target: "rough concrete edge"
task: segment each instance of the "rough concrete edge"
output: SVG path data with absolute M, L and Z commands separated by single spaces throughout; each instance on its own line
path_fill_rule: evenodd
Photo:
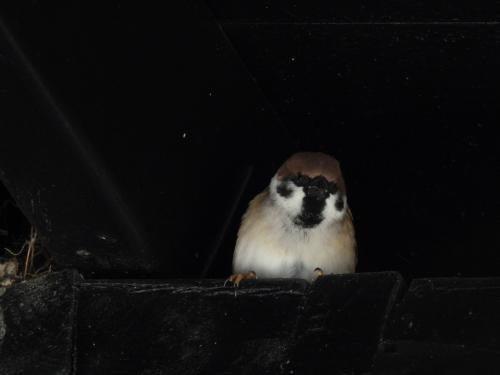
M 216 290 L 232 297 L 235 289 L 231 286 L 224 286 L 225 279 L 206 279 L 194 278 L 184 279 L 180 278 L 162 279 L 157 278 L 151 279 L 114 279 L 86 278 L 82 276 L 81 280 L 78 284 L 78 293 L 89 291 L 97 291 L 109 288 L 121 288 L 128 289 L 132 287 L 138 287 L 139 291 L 152 292 L 165 291 L 174 292 L 179 289 L 184 289 L 189 293 L 212 293 Z M 279 278 L 275 279 L 266 279 L 250 280 L 245 285 L 241 285 L 238 290 L 238 296 L 243 297 L 250 296 L 256 292 L 260 293 L 263 291 L 274 294 L 285 293 L 301 297 L 297 305 L 297 312 L 292 323 L 292 327 L 285 338 L 287 342 L 284 354 L 285 357 L 289 355 L 290 351 L 295 341 L 295 333 L 302 316 L 301 312 L 301 308 L 307 304 L 307 295 L 312 284 L 302 279 Z M 79 329 L 77 325 L 74 332 L 74 352 L 73 375 L 78 374 L 78 335 Z M 278 374 L 288 373 L 284 368 L 280 368 Z M 80 312 L 78 310 L 76 319 L 78 324 Z M 81 293 L 78 297 L 78 301 L 80 301 Z M 294 289 L 289 289 L 292 284 Z
M 75 373 L 73 365 L 73 361 L 75 346 L 74 334 L 76 333 L 77 314 L 78 294 L 78 284 L 82 278 L 80 274 L 75 269 L 65 269 L 42 276 L 46 278 L 53 277 L 58 274 L 64 281 L 69 281 L 71 285 L 71 305 L 69 311 L 69 319 L 71 319 L 71 346 L 68 351 L 67 357 L 69 372 L 66 374 L 72 375 Z M 3 323 L 3 311 L 0 304 L 0 330 Z M 29 283 L 36 279 L 32 279 L 22 282 L 25 283 Z M 16 284 L 11 287 L 16 289 Z M 0 300 L 3 298 L 0 295 Z M 67 373 L 63 371 L 62 374 Z

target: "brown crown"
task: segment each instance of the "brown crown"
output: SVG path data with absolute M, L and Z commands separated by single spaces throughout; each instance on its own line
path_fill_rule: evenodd
M 339 187 L 340 190 L 345 193 L 345 185 L 340 168 L 339 162 L 333 156 L 318 152 L 301 152 L 294 154 L 288 159 L 284 163 L 279 169 L 276 176 L 281 180 L 294 175 L 301 174 L 313 178 L 317 176 L 324 176 L 329 181 L 335 182 Z

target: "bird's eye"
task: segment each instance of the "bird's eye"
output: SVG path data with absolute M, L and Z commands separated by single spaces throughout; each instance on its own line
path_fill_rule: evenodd
M 296 185 L 300 187 L 305 186 L 309 184 L 311 180 L 310 177 L 303 175 L 299 173 L 299 174 L 292 178 L 292 180 Z
M 322 190 L 328 191 L 328 181 L 322 176 L 317 176 L 311 180 L 310 184 L 315 186 Z
M 328 189 L 329 193 L 333 195 L 337 193 L 338 191 L 338 187 L 336 183 L 334 182 L 329 182 L 328 185 Z

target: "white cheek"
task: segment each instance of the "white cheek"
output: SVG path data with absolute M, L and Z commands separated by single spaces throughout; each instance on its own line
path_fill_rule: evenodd
M 289 217 L 293 218 L 301 213 L 302 207 L 303 199 L 305 195 L 302 188 L 296 186 L 292 183 L 288 183 L 287 187 L 293 192 L 286 198 L 277 193 L 277 186 L 280 184 L 276 177 L 273 177 L 270 187 L 271 191 L 271 195 L 277 204 Z
M 324 211 L 324 217 L 325 222 L 337 221 L 342 219 L 345 215 L 347 204 L 346 196 L 344 195 L 342 199 L 343 199 L 344 203 L 342 210 L 339 211 L 335 206 L 335 203 L 338 197 L 338 192 L 337 194 L 328 196 L 330 197 L 326 199 L 326 205 Z

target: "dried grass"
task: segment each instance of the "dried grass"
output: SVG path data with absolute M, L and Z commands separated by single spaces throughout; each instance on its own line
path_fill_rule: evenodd
M 29 238 L 22 245 L 20 250 L 16 252 L 6 248 L 4 249 L 19 262 L 18 263 L 23 265 L 22 269 L 20 268 L 17 273 L 17 278 L 20 280 L 25 280 L 37 277 L 52 272 L 52 260 L 50 256 L 40 243 L 36 229 L 32 225 Z

